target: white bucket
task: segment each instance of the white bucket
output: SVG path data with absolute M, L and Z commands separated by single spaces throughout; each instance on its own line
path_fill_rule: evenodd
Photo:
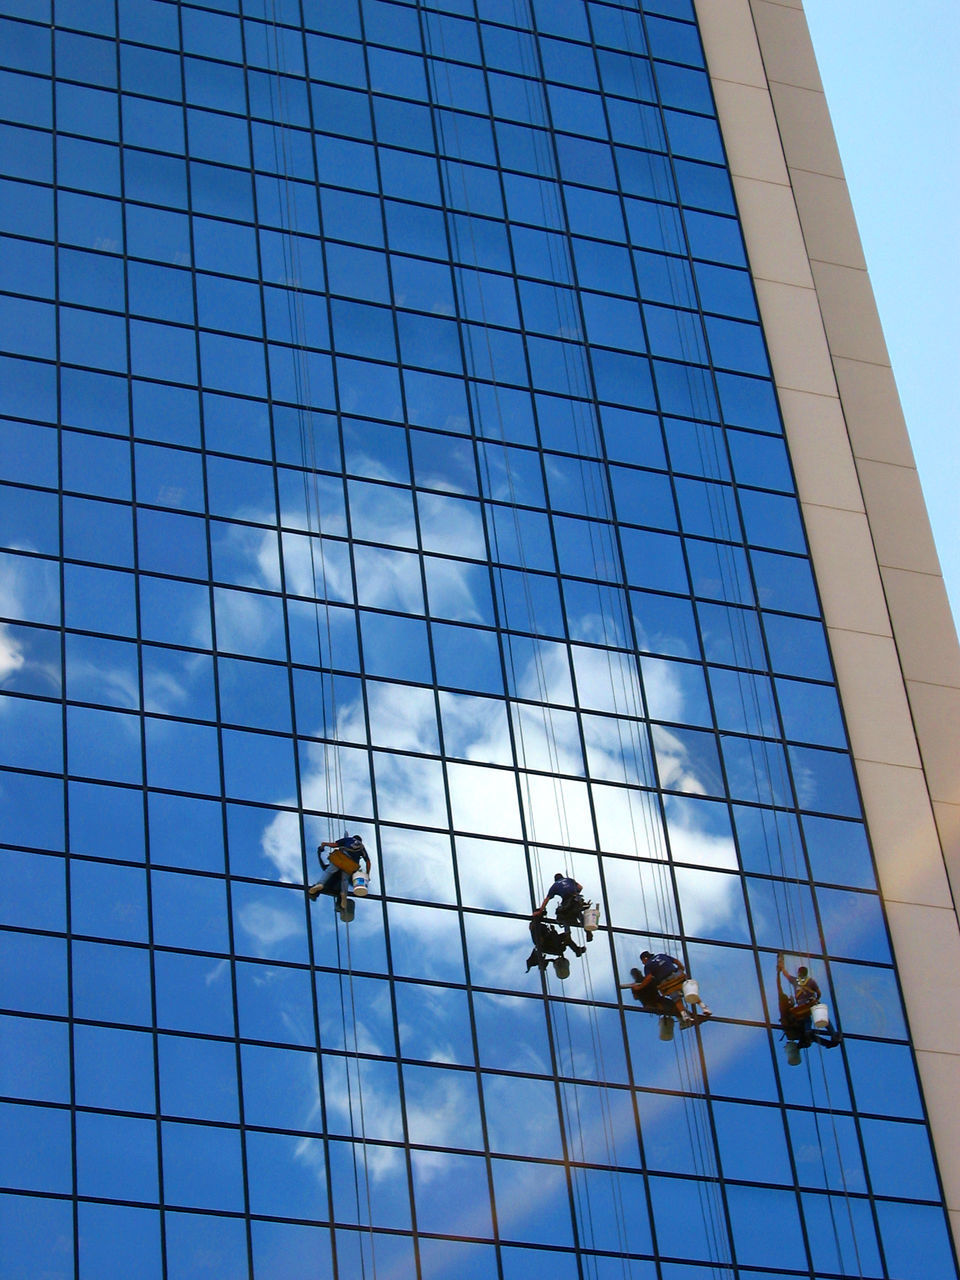
M 701 1002 L 701 998 L 699 992 L 699 985 L 696 979 L 689 978 L 683 983 L 682 992 L 683 998 L 689 1005 L 695 1005 Z
M 800 1049 L 797 1043 L 793 1041 L 787 1041 L 785 1044 L 785 1049 L 787 1064 L 793 1066 L 798 1066 L 801 1062 L 801 1056 Z
M 591 933 L 597 928 L 599 919 L 599 908 L 591 903 L 584 908 L 582 915 L 584 929 L 587 933 Z
M 829 1025 L 829 1010 L 827 1005 L 821 1002 L 812 1006 L 810 1015 L 814 1028 L 821 1030 L 826 1029 Z
M 358 870 L 351 876 L 351 888 L 354 895 L 358 897 L 363 897 L 367 896 L 369 888 L 369 876 L 364 870 Z
M 668 1015 L 662 1015 L 659 1020 L 659 1037 L 661 1041 L 672 1041 L 674 1037 L 674 1032 L 675 1026 L 673 1018 Z

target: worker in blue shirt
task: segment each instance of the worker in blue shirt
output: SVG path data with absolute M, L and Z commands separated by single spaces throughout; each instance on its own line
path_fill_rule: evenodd
M 574 879 L 561 873 L 555 873 L 554 881 L 537 910 L 538 914 L 544 912 L 551 898 L 557 897 L 559 901 L 556 910 L 556 921 L 565 928 L 568 938 L 571 925 L 583 926 L 583 911 L 587 904 L 582 897 L 582 885 Z M 588 942 L 592 935 L 588 932 L 587 938 Z

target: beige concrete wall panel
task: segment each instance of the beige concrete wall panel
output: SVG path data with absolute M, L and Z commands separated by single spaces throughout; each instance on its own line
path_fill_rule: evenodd
M 794 168 L 792 175 L 793 188 L 810 259 L 840 264 L 856 269 L 867 269 L 861 242 L 855 223 L 847 184 L 843 179 Z
M 939 576 L 941 571 L 917 472 L 912 468 L 906 468 L 862 458 L 858 464 L 862 492 L 873 530 L 878 559 L 881 566 L 907 570 Z
M 952 897 L 938 842 L 938 833 L 922 771 L 865 761 L 857 763 L 857 771 L 880 881 L 886 902 L 894 900 L 950 910 Z
M 714 81 L 724 80 L 766 88 L 766 77 L 756 38 L 749 0 L 732 0 L 722 5 L 713 0 L 694 0 L 708 68 Z
M 817 172 L 838 178 L 845 177 L 823 94 L 809 89 L 773 82 L 770 87 L 788 166 Z
M 960 901 L 960 806 L 947 804 L 936 800 L 933 804 L 933 811 L 947 867 L 948 875 L 952 886 L 955 903 Z
M 836 385 L 825 341 L 820 311 L 814 291 L 775 281 L 758 279 L 755 284 L 774 376 L 779 386 L 826 396 L 836 393 Z
M 960 649 L 942 576 L 882 566 L 881 573 L 890 614 L 897 640 L 904 675 L 907 679 L 960 687 Z
M 795 202 L 790 187 L 740 177 L 734 179 L 736 198 L 751 268 L 755 280 L 771 280 L 813 290 L 813 278 L 804 242 L 797 219 Z
M 856 466 L 850 452 L 849 440 L 839 398 L 783 389 L 780 394 L 780 402 L 793 465 L 799 489 L 809 503 L 863 512 L 864 508 Z
M 865 516 L 852 512 L 802 503 L 815 571 L 828 628 L 859 631 L 880 635 L 890 635 L 891 631 L 868 524 Z
M 854 452 L 858 458 L 868 458 L 908 467 L 915 466 L 915 461 L 904 421 L 892 370 L 886 366 L 834 356 L 834 368 Z
M 730 170 L 734 176 L 744 176 L 766 182 L 787 185 L 789 180 L 776 122 L 767 88 L 720 81 L 713 86 L 719 118 L 723 121 L 725 143 Z
M 950 1117 L 956 1110 L 957 1083 L 960 1078 L 960 1059 L 956 1055 L 924 1051 L 917 1054 L 917 1062 L 929 1114 L 934 1121 L 934 1137 L 938 1131 L 936 1120 L 942 1116 Z M 942 1141 L 936 1145 L 936 1153 L 947 1205 L 952 1210 L 960 1209 L 960 1147 L 948 1141 Z
M 883 365 L 890 363 L 867 271 L 827 262 L 813 261 L 811 265 L 822 308 L 826 331 L 832 354 Z
M 848 725 L 851 749 L 858 760 L 900 765 L 920 769 L 921 760 L 913 730 L 907 698 L 901 676 L 897 651 L 892 637 L 871 635 L 860 632 L 831 630 L 830 635 L 832 651 Z
M 768 79 L 820 92 L 823 87 L 805 17 L 801 11 L 767 0 L 752 0 L 752 10 Z
M 960 934 L 957 929 L 957 918 L 953 911 L 896 902 L 887 902 L 887 915 L 903 989 L 909 993 L 908 1014 L 913 1042 L 916 1050 L 960 1055 L 960 988 L 956 983 L 936 984 L 930 982 L 931 973 L 955 974 L 960 971 Z
M 960 804 L 960 689 L 908 681 L 907 687 L 931 798 L 951 804 Z

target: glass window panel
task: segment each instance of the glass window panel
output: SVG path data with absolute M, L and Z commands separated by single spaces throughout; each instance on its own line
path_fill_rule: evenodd
M 15 422 L 4 420 L 3 429 L 9 444 L 0 463 L 3 479 L 18 483 L 33 484 L 55 487 L 57 483 L 57 454 L 54 432 L 48 428 L 33 424 Z
M 102 786 L 71 780 L 68 788 L 71 852 L 128 861 L 142 861 L 144 857 L 144 832 L 143 795 L 139 789 L 116 786 Z
M 71 928 L 76 933 L 141 942 L 148 942 L 148 928 L 145 874 L 140 868 L 75 860 L 71 866 L 70 884 L 71 896 Z
M 809 887 L 797 880 L 755 880 L 751 878 L 747 882 L 753 927 L 759 945 L 787 953 L 797 938 L 815 950 L 820 951 L 818 928 Z M 769 862 L 767 871 L 774 876 L 799 876 L 803 872 L 802 860 L 797 864 L 798 851 L 773 847 L 768 852 Z
M 875 888 L 876 880 L 865 831 L 861 824 L 804 815 L 803 827 L 810 864 L 814 879 L 828 883 L 841 883 L 863 888 Z
M 774 670 L 785 674 L 830 680 L 832 673 L 823 627 L 820 622 L 768 613 L 764 613 L 763 622 Z
M 316 1054 L 311 1052 L 245 1044 L 242 1048 L 242 1070 L 245 1123 L 298 1130 L 313 1129 L 320 1111 L 320 1096 Z M 331 1089 L 332 1098 L 336 1098 L 337 1090 Z
M 140 740 L 140 717 L 114 712 L 72 706 L 67 708 L 67 746 L 69 769 L 75 775 L 97 777 L 122 782 L 136 783 L 141 780 Z
M 796 740 L 810 742 L 825 746 L 846 747 L 846 739 L 839 701 L 836 692 L 832 687 L 781 679 L 776 681 L 777 696 L 783 718 L 785 736 Z
M 39 854 L 2 849 L 0 853 L 0 921 L 9 926 L 63 931 L 65 927 L 65 870 L 63 861 L 58 857 L 50 857 Z
M 755 611 L 702 602 L 697 602 L 696 606 L 706 659 L 743 667 L 763 668 L 767 665 L 757 616 Z
M 161 1124 L 165 1197 L 170 1202 L 184 1206 L 229 1211 L 242 1211 L 244 1204 L 240 1133 L 235 1129 L 165 1121 Z
M 816 892 L 826 949 L 829 954 L 890 964 L 892 960 L 880 898 L 874 895 L 822 888 Z
M 780 437 L 766 436 L 729 429 L 726 435 L 737 481 L 742 484 L 754 484 L 789 492 L 793 491 L 793 481 L 785 443 Z
M 861 814 L 855 779 L 849 757 L 845 754 L 812 748 L 788 747 L 800 807 L 854 818 Z
M 149 785 L 164 788 L 201 791 L 214 795 L 219 794 L 221 789 L 217 734 L 214 727 L 165 719 L 149 718 L 145 724 L 147 779 Z M 126 767 L 130 770 L 134 768 L 132 760 Z M 95 713 L 101 716 L 107 713 Z
M 692 797 L 670 796 L 664 800 L 672 856 L 675 860 L 707 866 L 724 867 L 735 871 L 738 867 L 728 811 L 725 805 Z
M 395 617 L 363 611 L 360 615 L 364 662 L 367 673 L 393 679 L 410 680 L 426 683 L 430 681 L 430 666 L 425 623 L 419 619 Z M 397 566 L 405 569 L 407 559 L 411 561 L 410 569 L 417 571 L 414 557 L 405 557 L 397 553 L 385 552 L 363 558 L 362 563 L 381 573 L 380 581 L 372 584 L 379 590 L 381 582 L 385 591 L 396 587 L 396 582 L 388 584 L 383 580 L 383 571 L 393 571 Z M 395 603 L 389 599 L 381 602 L 389 606 Z M 409 586 L 419 588 L 419 581 Z M 400 607 L 407 605 L 405 600 Z
M 890 1203 L 877 1203 L 877 1211 L 887 1267 L 893 1273 L 902 1274 L 905 1280 L 918 1280 L 928 1277 L 932 1280 L 947 1280 L 954 1266 L 948 1229 L 941 1209 L 926 1206 Z
M 672 591 L 685 595 L 689 594 L 689 587 L 680 538 L 673 535 L 626 528 L 621 530 L 621 541 L 628 582 L 633 585 L 655 590 Z
M 242 1219 L 192 1213 L 167 1212 L 164 1217 L 165 1245 L 169 1269 L 186 1277 L 201 1276 L 203 1269 L 209 1268 L 224 1274 L 241 1274 L 248 1270 L 247 1248 L 245 1224 Z
M 757 1187 L 742 1187 L 728 1188 L 728 1200 L 737 1258 L 756 1266 L 776 1267 L 786 1257 L 802 1258 L 804 1254 L 803 1237 L 794 1193 Z
M 723 791 L 716 739 L 712 734 L 673 727 L 654 726 L 653 737 L 661 783 L 666 788 L 695 794 L 718 795 Z
M 150 1033 L 78 1024 L 74 1026 L 73 1039 L 77 1103 L 82 1106 L 120 1109 L 144 1112 L 153 1115 L 156 1110 L 153 1037 Z
M 232 901 L 234 924 L 234 946 L 238 953 L 255 958 L 286 960 L 298 963 L 306 963 L 308 958 L 303 892 L 291 894 L 285 887 L 237 883 L 233 886 Z
M 686 1204 L 697 1203 L 711 1204 L 709 1184 L 694 1178 L 672 1178 L 654 1177 L 649 1180 L 650 1193 L 653 1204 L 653 1221 L 658 1233 L 664 1232 L 666 1239 Z M 730 1256 L 726 1230 L 715 1221 L 716 1208 L 712 1213 L 696 1214 L 685 1220 L 684 1250 L 689 1258 L 722 1263 Z M 802 1237 L 799 1244 L 802 1251 Z
M 12 1188 L 60 1193 L 69 1192 L 67 1172 L 70 1165 L 69 1113 L 61 1108 L 34 1107 L 5 1103 L 0 1105 L 0 1172 L 5 1186 Z
M 416 757 L 377 752 L 374 758 L 374 771 L 378 804 L 381 811 L 397 822 L 419 825 L 436 825 L 443 810 L 443 788 L 442 769 L 439 761 L 417 759 Z M 431 707 L 431 722 L 435 715 Z
M 160 1035 L 158 1041 L 160 1093 L 160 1108 L 165 1115 L 236 1123 L 238 1116 L 236 1049 L 231 1043 L 189 1037 Z
M 407 984 L 399 984 L 396 990 L 398 1018 L 402 1054 L 407 1058 L 472 1065 L 474 1058 L 468 1005 L 464 992 L 442 987 Z
M 851 1075 L 856 1104 L 860 1111 L 886 1115 L 903 1116 L 912 1119 L 922 1119 L 922 1112 L 916 1074 L 911 1051 L 908 1046 L 872 1041 L 861 1041 L 850 1038 L 845 1043 L 845 1052 Z
M 424 979 L 437 979 L 442 981 L 463 982 L 463 960 L 458 921 L 454 912 L 437 908 L 390 903 L 389 908 L 390 933 L 394 969 L 398 974 Z
M 154 962 L 157 1009 L 157 1026 L 164 1029 L 190 1031 L 202 1034 L 232 1036 L 234 1020 L 229 965 L 226 960 L 213 956 L 195 956 L 166 952 L 157 952 Z
M 0 1230 L 3 1234 L 5 1263 L 15 1274 L 65 1276 L 74 1270 L 72 1210 L 70 1201 L 44 1197 L 6 1194 L 0 1196 Z
M 779 726 L 771 681 L 767 677 L 748 672 L 717 668 L 709 668 L 710 687 L 713 698 L 717 725 L 721 732 L 738 732 L 779 737 Z
M 703 668 L 698 664 L 674 662 L 663 659 L 643 657 L 640 661 L 648 713 L 652 718 L 696 725 L 709 725 L 712 720 Z
M 39 1101 L 68 1103 L 70 1090 L 67 1070 L 69 1050 L 68 1031 L 65 1024 L 42 1020 L 1 1016 L 0 1020 L 3 1036 L 0 1054 L 0 1091 L 4 1096 Z
M 77 1168 L 78 1189 L 81 1195 L 120 1198 L 155 1202 L 158 1197 L 156 1123 L 152 1120 L 85 1112 L 78 1112 L 76 1119 Z
M 737 738 L 725 733 L 720 742 L 731 795 L 734 799 L 745 800 L 760 804 L 787 805 L 792 802 L 790 782 L 784 751 L 781 744 L 763 740 Z

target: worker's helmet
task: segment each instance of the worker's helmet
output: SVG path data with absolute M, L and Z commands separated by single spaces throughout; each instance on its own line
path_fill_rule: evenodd
M 799 966 L 797 971 L 797 975 L 801 978 L 807 976 L 808 972 L 808 968 L 805 966 Z
M 642 951 L 640 957 L 641 961 L 645 961 L 651 958 L 651 953 L 648 951 Z
M 555 873 L 554 880 L 555 882 L 565 879 L 564 873 Z

